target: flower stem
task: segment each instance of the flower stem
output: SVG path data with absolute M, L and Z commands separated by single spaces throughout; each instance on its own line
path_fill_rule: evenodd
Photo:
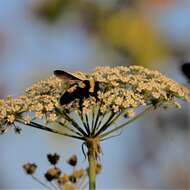
M 86 131 L 82 131 L 84 130 L 79 126 L 77 122 L 75 122 L 75 120 L 71 117 L 69 117 L 71 116 L 64 111 L 60 111 L 59 109 L 56 109 L 57 111 L 60 115 L 64 115 L 65 119 L 72 124 L 73 128 L 74 126 L 75 128 L 76 129 L 80 132 L 82 136 L 86 136 L 88 135 L 84 132 Z
M 89 174 L 88 174 L 89 176 L 89 190 L 95 190 L 96 188 L 96 158 L 94 156 L 93 150 L 89 150 L 88 156 L 89 168 L 89 172 L 88 170 Z
M 32 127 L 43 130 L 51 132 L 56 134 L 63 135 L 69 137 L 75 138 L 80 140 L 84 140 L 84 137 L 73 135 L 72 135 L 59 131 L 58 130 L 47 127 L 34 122 L 31 122 L 27 124 L 22 120 L 21 119 L 17 119 L 17 122 L 22 124 L 27 125 L 31 127 Z
M 121 129 L 127 125 L 133 122 L 141 117 L 146 113 L 149 111 L 150 111 L 155 108 L 153 107 L 155 106 L 151 106 L 149 107 L 140 113 L 135 117 L 130 120 L 129 120 L 123 124 L 109 131 L 104 133 L 105 134 L 100 135 L 101 140 L 102 139 L 110 134 L 112 134 L 112 133 L 117 131 Z
M 88 160 L 89 166 L 88 170 L 89 182 L 89 190 L 95 190 L 96 188 L 96 172 L 97 158 L 100 151 L 99 150 L 100 148 L 99 141 L 96 140 L 98 139 L 88 139 L 86 143 L 87 144 L 88 152 Z

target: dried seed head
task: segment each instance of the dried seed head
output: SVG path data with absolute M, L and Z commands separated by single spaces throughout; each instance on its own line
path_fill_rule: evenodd
M 53 165 L 56 165 L 58 162 L 60 158 L 61 157 L 57 154 L 56 153 L 52 154 L 48 154 L 47 157 L 48 161 Z
M 66 183 L 64 186 L 64 190 L 77 190 L 77 189 L 74 184 L 70 183 Z
M 24 164 L 23 167 L 23 168 L 26 173 L 26 174 L 31 175 L 33 175 L 35 172 L 37 168 L 37 165 L 34 163 L 26 163 L 28 164 Z
M 74 167 L 77 165 L 77 160 L 78 160 L 76 155 L 72 155 L 67 161 L 68 164 Z
M 73 176 L 74 176 L 78 179 L 79 179 L 85 175 L 85 170 L 83 169 L 78 169 L 80 170 L 76 170 L 73 172 Z
M 70 175 L 69 178 L 70 182 L 74 183 L 73 184 L 77 182 L 77 178 L 73 175 Z
M 69 183 L 69 177 L 65 172 L 64 175 L 59 177 L 58 179 L 58 183 L 61 185 L 65 185 L 68 181 Z
M 61 174 L 61 170 L 59 168 L 55 167 L 54 168 L 50 168 L 44 175 L 47 181 L 51 181 L 55 179 L 58 179 L 59 178 Z

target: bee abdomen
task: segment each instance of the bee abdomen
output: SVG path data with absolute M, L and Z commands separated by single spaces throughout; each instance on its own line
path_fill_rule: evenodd
M 73 101 L 77 98 L 75 94 L 73 92 L 72 94 L 68 92 L 66 92 L 61 96 L 60 100 L 60 104 L 63 105 L 68 104 Z

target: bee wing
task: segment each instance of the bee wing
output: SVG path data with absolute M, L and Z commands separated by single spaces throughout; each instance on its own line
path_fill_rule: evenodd
M 67 81 L 71 81 L 78 82 L 82 81 L 82 80 L 64 71 L 60 70 L 55 70 L 54 73 L 54 75 L 60 79 Z

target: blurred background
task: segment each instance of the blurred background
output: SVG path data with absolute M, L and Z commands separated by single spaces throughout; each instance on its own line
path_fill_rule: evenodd
M 60 69 L 72 72 L 80 70 L 88 73 L 97 66 L 140 65 L 153 69 L 157 69 L 169 77 L 185 85 L 190 87 L 180 69 L 182 62 L 190 60 L 190 0 L 184 0 L 0 0 L 0 97 L 3 98 L 9 95 L 17 96 L 22 94 L 24 89 L 40 79 L 44 79 L 52 74 L 53 70 Z M 102 144 L 103 152 L 102 158 L 103 170 L 97 181 L 97 188 L 102 189 L 125 189 L 129 188 L 144 189 L 190 189 L 190 169 L 189 140 L 190 136 L 189 129 L 190 125 L 189 116 L 190 107 L 182 103 L 184 109 L 158 110 L 148 115 L 131 126 L 127 127 L 120 136 L 107 141 Z M 22 171 L 22 164 L 29 161 L 39 163 L 39 177 L 44 174 L 49 165 L 46 159 L 46 154 L 57 152 L 62 156 L 61 166 L 66 170 L 71 170 L 62 162 L 74 153 L 78 153 L 80 166 L 86 166 L 81 149 L 81 144 L 77 141 L 30 128 L 24 127 L 21 135 L 15 135 L 12 130 L 7 134 L 0 137 L 0 189 L 42 188 Z

